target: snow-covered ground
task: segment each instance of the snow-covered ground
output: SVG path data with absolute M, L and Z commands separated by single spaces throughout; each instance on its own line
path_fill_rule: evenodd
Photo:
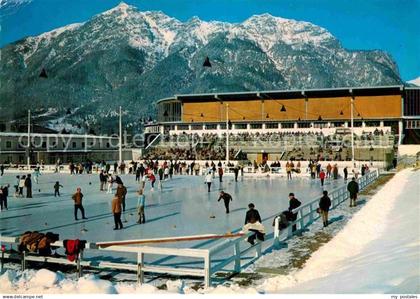
M 390 181 L 361 208 L 335 237 L 315 252 L 307 261 L 303 269 L 288 274 L 265 279 L 260 283 L 247 288 L 242 288 L 237 285 L 223 286 L 198 291 L 208 293 L 403 293 L 420 293 L 420 226 L 419 191 L 420 172 L 408 169 L 399 173 Z M 101 280 L 92 275 L 88 275 L 78 280 L 67 278 L 62 274 L 43 270 L 38 271 L 28 270 L 23 273 L 19 271 L 8 271 L 0 277 L 0 290 L 4 292 L 16 292 L 67 293 L 71 292 L 130 293 L 146 293 L 163 292 L 152 285 L 144 285 L 140 287 L 132 283 L 113 283 Z M 178 280 L 166 282 L 168 291 L 178 293 L 194 293 L 195 291 Z M 271 259 L 272 263 L 276 263 L 276 251 L 264 258 Z M 264 180 L 259 183 L 269 184 Z M 283 183 L 276 181 L 274 185 Z M 258 207 L 263 205 L 259 202 Z

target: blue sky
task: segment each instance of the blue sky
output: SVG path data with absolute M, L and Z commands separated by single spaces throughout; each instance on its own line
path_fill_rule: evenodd
M 420 0 L 125 0 L 141 10 L 159 10 L 184 22 L 193 16 L 197 16 L 204 20 L 216 20 L 232 22 L 240 22 L 255 14 L 269 13 L 275 16 L 300 20 L 308 21 L 325 28 L 340 40 L 344 47 L 350 49 L 380 49 L 389 52 L 397 62 L 403 80 L 409 80 L 420 76 L 420 61 L 419 57 L 420 49 Z M 36 35 L 70 23 L 85 21 L 94 15 L 117 5 L 121 0 L 35 0 L 11 13 L 2 12 L 0 42 L 1 46 L 29 35 Z

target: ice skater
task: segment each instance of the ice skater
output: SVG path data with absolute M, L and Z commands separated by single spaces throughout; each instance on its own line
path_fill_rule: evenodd
M 210 170 L 209 170 L 205 178 L 205 183 L 206 183 L 208 188 L 208 192 L 211 192 L 211 186 L 213 179 L 212 171 Z
M 156 181 L 156 178 L 154 174 L 152 173 L 151 172 L 148 176 L 149 180 L 151 184 L 151 191 L 154 191 L 154 185 Z
M 297 217 L 297 212 L 294 212 L 294 210 L 300 206 L 301 206 L 301 202 L 295 197 L 294 193 L 289 193 L 289 205 L 288 209 L 290 217 L 288 220 L 291 221 L 296 221 Z M 295 223 L 292 228 L 292 231 L 296 231 L 297 228 Z
M 77 192 L 73 194 L 72 198 L 74 202 L 74 217 L 76 221 L 78 220 L 77 215 L 78 210 L 80 210 L 82 215 L 82 219 L 87 219 L 85 216 L 85 212 L 84 208 L 82 204 L 83 196 L 84 196 L 81 191 L 81 189 L 79 186 L 76 191 Z
M 255 243 L 255 239 L 257 239 L 261 241 L 264 241 L 265 231 L 259 212 L 255 209 L 255 205 L 251 202 L 248 206 L 249 209 L 246 214 L 245 220 L 245 224 L 243 228 L 243 230 L 245 233 L 250 231 L 255 233 L 252 236 L 248 237 L 247 241 L 252 245 L 256 244 Z
M 39 183 L 39 177 L 41 176 L 40 167 L 36 167 L 34 171 L 34 180 L 38 185 Z
M 120 197 L 116 196 L 115 195 L 112 201 L 112 212 L 114 217 L 114 221 L 115 227 L 114 225 L 114 230 L 123 229 L 123 225 L 121 219 L 122 210 L 121 207 L 122 203 Z
M 233 201 L 233 199 L 231 195 L 222 191 L 221 190 L 220 195 L 218 199 L 218 203 L 222 198 L 225 204 L 226 214 L 229 214 L 229 207 L 230 201 Z
M 359 193 L 359 185 L 357 182 L 355 177 L 353 177 L 351 181 L 348 183 L 347 188 L 350 194 L 350 207 L 354 207 L 356 206 L 358 191 Z
M 0 190 L 0 200 L 1 210 L 5 209 L 8 210 L 8 201 L 9 189 L 10 185 L 8 184 L 6 185 L 1 187 Z
M 138 201 L 137 206 L 138 218 L 139 216 L 137 223 L 140 224 L 145 223 L 145 211 L 144 213 L 145 205 L 145 199 L 144 190 L 142 189 L 141 188 L 138 192 Z
M 59 196 L 60 198 L 60 187 L 62 188 L 63 186 L 58 182 L 60 181 L 56 181 L 55 185 L 54 186 L 54 197 L 55 197 Z
M 329 209 L 331 205 L 331 201 L 329 197 L 328 196 L 328 191 L 324 190 L 326 191 L 323 191 L 323 195 L 320 200 L 319 203 L 319 208 L 320 212 L 323 222 L 323 227 L 327 227 L 328 225 L 328 215 Z
M 28 174 L 25 180 L 24 184 L 26 188 L 27 194 L 26 193 L 26 198 L 32 198 L 32 185 L 31 174 Z
M 107 193 L 110 194 L 112 193 L 113 185 L 114 181 L 114 177 L 113 179 L 112 175 L 108 175 L 107 182 Z
M 319 175 L 320 180 L 322 188 L 324 186 L 324 182 L 326 175 L 326 174 L 323 169 L 322 169 Z

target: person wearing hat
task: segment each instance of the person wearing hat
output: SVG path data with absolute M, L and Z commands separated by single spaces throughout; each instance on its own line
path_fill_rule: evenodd
M 233 200 L 231 195 L 227 193 L 226 193 L 223 191 L 221 191 L 220 194 L 218 201 L 219 202 L 222 198 L 224 201 L 224 202 L 226 210 L 226 214 L 230 213 L 229 212 L 229 207 L 230 201 L 232 201 Z
M 323 192 L 323 196 L 321 198 L 319 202 L 319 210 L 323 221 L 323 225 L 324 227 L 328 226 L 328 215 L 329 209 L 331 205 L 331 201 L 328 195 L 328 191 L 324 190 Z
M 350 194 L 350 207 L 355 207 L 356 205 L 357 196 L 359 191 L 359 185 L 357 182 L 355 177 L 353 177 L 351 181 L 348 183 L 347 188 Z
M 297 212 L 295 213 L 292 211 L 300 206 L 301 206 L 301 202 L 295 197 L 294 193 L 289 193 L 289 209 L 288 207 L 289 215 L 289 221 L 295 221 L 297 218 Z M 296 231 L 296 224 L 294 224 L 292 228 L 292 231 Z
M 254 234 L 248 237 L 247 240 L 251 245 L 255 245 L 255 240 L 257 239 L 261 241 L 264 241 L 265 229 L 263 225 L 262 226 L 262 221 L 259 212 L 255 209 L 255 205 L 251 202 L 248 206 L 249 209 L 246 214 L 245 223 L 243 230 L 244 233 L 250 232 L 254 232 Z

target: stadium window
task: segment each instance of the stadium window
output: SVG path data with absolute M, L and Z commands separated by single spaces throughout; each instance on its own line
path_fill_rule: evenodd
M 72 144 L 72 148 L 76 148 L 77 146 L 76 142 L 73 142 Z
M 198 124 L 194 125 L 191 125 L 191 129 L 194 130 L 202 130 L 203 128 L 203 126 Z
M 178 125 L 178 130 L 185 131 L 185 130 L 189 130 L 189 126 L 187 125 Z
M 86 147 L 85 146 L 85 142 L 82 142 L 82 148 Z
M 111 143 L 107 142 L 106 147 L 109 148 L 110 148 L 110 144 Z
M 12 146 L 12 145 L 11 141 L 6 141 L 6 148 L 10 149 Z
M 333 123 L 333 127 L 337 128 L 342 127 L 344 127 L 344 122 L 333 122 L 332 125 Z
M 362 127 L 363 123 L 364 122 L 358 121 L 356 122 L 354 122 L 354 127 Z
M 288 129 L 293 128 L 294 128 L 294 123 L 282 123 L 282 128 Z
M 220 129 L 225 130 L 226 130 L 226 124 L 224 123 L 222 124 L 220 124 Z
M 250 129 L 262 129 L 262 124 L 254 123 L 252 123 L 250 127 L 252 128 Z
M 298 123 L 298 128 L 309 128 L 311 127 L 311 123 L 309 122 L 301 122 L 303 123 Z
M 42 142 L 42 148 L 46 148 L 47 145 L 46 142 Z
M 215 124 L 207 124 L 205 127 L 206 130 L 216 130 L 217 129 L 217 125 Z
M 269 129 L 278 129 L 278 123 L 266 123 L 266 128 Z
M 380 126 L 380 122 L 378 121 L 369 121 L 365 123 L 367 127 L 378 127 Z
M 235 129 L 247 129 L 247 124 L 239 123 L 241 124 L 236 124 L 234 125 Z M 253 128 L 252 125 L 260 125 L 261 127 L 259 128 L 262 128 L 262 126 L 261 124 L 251 124 L 251 128 Z

